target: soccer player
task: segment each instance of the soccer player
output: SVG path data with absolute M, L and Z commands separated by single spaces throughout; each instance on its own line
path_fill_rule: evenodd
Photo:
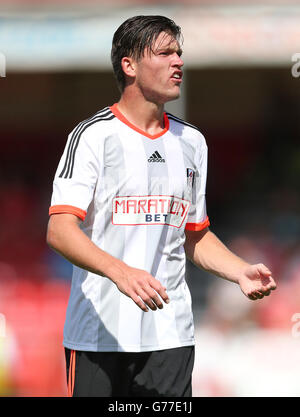
M 163 396 L 186 397 L 192 395 L 191 378 L 194 361 L 194 333 L 190 293 L 185 280 L 185 266 L 186 256 L 199 267 L 238 284 L 245 295 L 252 300 L 261 299 L 277 287 L 269 269 L 262 264 L 250 265 L 227 249 L 209 228 L 210 223 L 206 211 L 205 195 L 207 162 L 207 147 L 203 136 L 196 127 L 164 111 L 164 104 L 179 97 L 183 73 L 181 30 L 172 20 L 162 16 L 136 16 L 125 21 L 114 34 L 111 55 L 113 68 L 121 94 L 119 101 L 78 124 L 70 134 L 54 179 L 47 238 L 48 245 L 74 264 L 71 289 L 64 330 L 64 342 L 67 368 L 69 396 Z

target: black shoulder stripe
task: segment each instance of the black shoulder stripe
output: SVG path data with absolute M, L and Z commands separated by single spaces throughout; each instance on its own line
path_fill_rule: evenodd
M 195 126 L 189 123 L 182 120 L 183 119 L 178 118 L 175 116 L 169 113 L 166 113 L 169 119 L 176 121 L 179 123 L 183 124 L 184 125 L 192 128 L 200 132 L 200 130 Z
M 75 129 L 70 140 L 67 152 L 65 163 L 62 171 L 59 177 L 63 177 L 65 174 L 65 179 L 67 176 L 66 172 L 68 170 L 70 158 L 73 150 L 74 145 L 74 141 L 75 141 L 77 136 L 80 132 L 81 128 L 87 123 L 96 117 L 102 115 L 102 113 L 104 115 L 111 110 L 107 107 L 102 110 L 98 112 L 94 115 L 78 124 Z
M 67 152 L 65 163 L 62 171 L 59 176 L 60 178 L 62 177 L 67 178 L 71 178 L 73 170 L 74 160 L 75 154 L 78 144 L 80 138 L 85 129 L 94 123 L 103 120 L 107 120 L 108 116 L 110 121 L 114 116 L 111 111 L 107 108 L 104 109 L 96 114 L 80 123 L 75 129 L 70 140 Z
M 83 125 L 80 130 L 74 138 L 70 155 L 67 166 L 67 170 L 65 176 L 65 178 L 71 178 L 72 176 L 73 169 L 74 163 L 75 153 L 82 134 L 86 129 L 86 128 L 99 121 L 106 120 L 109 115 L 110 119 L 114 118 L 112 116 L 111 118 L 111 113 L 104 117 L 105 116 L 94 117 L 90 122 Z
M 74 141 L 77 134 L 82 126 L 87 122 L 96 116 L 101 114 L 106 111 L 107 111 L 108 108 L 104 108 L 106 109 L 101 110 L 91 117 L 79 123 L 76 127 L 72 135 L 68 148 L 65 163 L 63 169 L 59 177 L 62 177 L 65 173 L 67 169 L 68 165 L 68 163 L 72 149 L 73 149 L 73 141 Z
M 71 178 L 73 174 L 73 170 L 74 166 L 75 155 L 80 139 L 81 134 L 90 126 L 95 123 L 99 121 L 101 121 L 102 122 L 111 120 L 116 117 L 113 113 L 109 117 L 105 118 L 98 118 L 98 119 L 91 122 L 83 128 L 82 132 L 80 134 L 77 139 L 72 156 L 71 168 L 69 176 L 69 178 Z

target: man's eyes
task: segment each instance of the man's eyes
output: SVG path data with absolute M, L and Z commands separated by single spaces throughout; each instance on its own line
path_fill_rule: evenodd
M 168 56 L 166 55 L 171 55 L 175 52 L 173 51 L 163 51 L 159 52 L 159 55 Z M 177 54 L 180 58 L 182 54 L 182 51 L 178 51 Z

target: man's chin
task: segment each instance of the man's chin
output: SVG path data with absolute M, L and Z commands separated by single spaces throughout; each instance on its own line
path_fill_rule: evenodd
M 148 100 L 152 101 L 155 103 L 163 104 L 162 105 L 168 102 L 173 101 L 179 98 L 180 96 L 180 88 L 177 89 L 172 91 L 165 92 L 162 94 L 153 94 L 151 98 L 149 94 Z
M 178 90 L 178 92 L 170 94 L 166 97 L 166 101 L 164 102 L 167 102 L 175 100 L 179 98 L 180 96 L 180 90 Z

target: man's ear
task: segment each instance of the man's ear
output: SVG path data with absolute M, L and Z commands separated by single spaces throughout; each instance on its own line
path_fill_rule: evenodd
M 123 57 L 121 61 L 121 63 L 122 69 L 125 75 L 129 77 L 135 77 L 136 74 L 135 69 L 135 63 L 133 59 L 129 57 Z

